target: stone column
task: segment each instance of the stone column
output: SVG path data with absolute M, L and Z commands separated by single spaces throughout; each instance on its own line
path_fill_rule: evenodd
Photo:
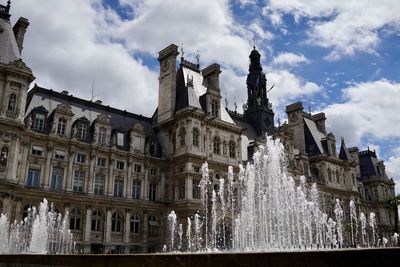
M 90 249 L 91 233 L 91 215 L 92 211 L 90 206 L 88 206 L 86 210 L 86 218 L 85 222 L 84 243 L 84 253 L 90 253 Z
M 147 211 L 143 211 L 143 224 L 141 230 L 142 228 L 142 243 L 144 244 L 143 251 L 145 254 L 148 250 L 148 244 L 147 246 L 148 240 L 148 215 Z
M 22 208 L 23 210 L 22 203 L 22 199 L 17 197 L 16 202 L 15 219 L 18 223 L 19 222 L 23 219 L 22 216 Z
M 113 183 L 114 179 L 113 175 L 114 169 L 114 164 L 115 160 L 114 159 L 110 159 L 109 170 L 108 180 L 107 187 L 107 191 L 109 196 L 113 196 Z
M 111 232 L 112 216 L 112 212 L 111 208 L 108 208 L 107 211 L 106 215 L 105 232 L 105 245 L 110 245 L 111 239 Z
M 144 194 L 143 193 L 144 200 L 149 200 L 149 194 L 148 194 L 149 192 L 148 187 L 149 189 L 148 173 L 148 169 L 145 169 L 144 186 L 143 184 Z
M 129 244 L 130 242 L 130 222 L 131 214 L 130 210 L 126 210 L 125 216 L 125 220 L 123 242 L 125 244 Z
M 19 183 L 24 183 L 27 170 L 28 156 L 30 149 L 29 143 L 25 142 L 23 142 L 22 145 L 22 154 L 21 163 L 18 176 L 19 176 L 18 179 Z
M 165 186 L 165 173 L 163 172 L 162 171 L 161 175 L 160 190 L 159 188 L 160 194 L 160 200 L 164 200 L 166 199 Z
M 72 191 L 72 183 L 74 174 L 73 173 L 74 154 L 74 153 L 76 153 L 73 150 L 69 152 L 68 161 L 67 179 L 67 186 L 66 190 L 68 191 Z
M 19 147 L 18 136 L 14 134 L 12 134 L 11 141 L 11 149 L 9 150 L 8 161 L 8 175 L 15 183 L 17 180 L 17 169 L 19 153 Z
M 6 93 L 9 92 L 10 92 L 10 81 L 8 80 L 5 85 L 2 97 L 2 102 L 0 106 L 0 115 L 1 117 L 5 117 L 6 116 L 6 112 L 8 107 L 8 98 Z
M 93 182 L 95 174 L 94 171 L 95 160 L 96 158 L 95 154 L 91 154 L 90 157 L 90 164 L 88 178 L 88 188 L 87 192 L 90 194 L 93 194 Z
M 53 154 L 54 148 L 51 146 L 50 145 L 47 149 L 45 170 L 44 172 L 44 176 L 43 187 L 46 189 L 50 188 L 49 187 L 49 183 L 51 174 L 50 171 L 51 163 L 51 159 Z
M 186 179 L 185 186 L 186 194 L 186 198 L 187 200 L 191 200 L 193 199 L 192 194 L 192 179 L 188 174 L 188 177 Z
M 133 162 L 129 161 L 128 160 L 127 177 L 126 188 L 125 192 L 126 192 L 125 196 L 128 198 L 132 198 L 132 174 Z

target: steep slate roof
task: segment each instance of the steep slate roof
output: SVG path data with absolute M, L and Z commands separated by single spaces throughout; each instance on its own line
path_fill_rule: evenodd
M 325 134 L 319 131 L 314 121 L 311 120 L 305 117 L 304 116 L 305 125 L 305 129 L 307 152 L 313 155 L 323 154 L 324 152 L 323 146 L 322 143 L 322 139 L 326 138 Z
M 25 115 L 27 117 L 35 107 L 43 106 L 51 114 L 58 105 L 62 103 L 66 104 L 70 106 L 74 115 L 72 119 L 73 122 L 78 119 L 85 117 L 91 123 L 96 119 L 99 114 L 106 113 L 110 118 L 112 126 L 112 130 L 119 129 L 123 129 L 127 131 L 131 129 L 133 124 L 138 122 L 142 124 L 146 136 L 154 138 L 156 136 L 153 130 L 152 123 L 152 119 L 147 117 L 114 108 L 97 103 L 54 91 L 40 87 L 36 85 L 30 92 L 29 90 Z
M 376 157 L 376 152 L 368 150 L 364 151 L 360 151 L 358 155 L 359 155 L 360 171 L 361 177 L 358 178 L 362 181 L 371 180 L 379 180 L 387 182 L 393 182 L 382 169 L 378 169 L 378 167 L 382 164 L 380 160 Z
M 343 137 L 341 140 L 341 145 L 339 154 L 339 158 L 343 160 L 351 160 L 351 157 L 349 152 L 345 144 L 344 139 Z
M 13 30 L 11 26 L 10 21 L 3 18 L 0 18 L 0 63 L 7 64 L 16 60 L 20 58 L 20 54 L 15 38 Z
M 193 107 L 204 110 L 201 104 L 200 99 L 207 91 L 206 85 L 205 87 L 203 77 L 200 70 L 196 69 L 192 67 L 186 61 L 181 64 L 178 70 L 177 76 L 177 80 L 176 101 L 175 111 L 188 107 Z M 221 120 L 230 123 L 235 124 L 231 117 L 222 105 L 220 105 L 220 110 Z

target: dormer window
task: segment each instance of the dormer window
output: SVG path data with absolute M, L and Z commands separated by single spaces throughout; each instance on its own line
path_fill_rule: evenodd
M 125 137 L 123 133 L 118 132 L 117 135 L 117 146 L 123 147 L 125 145 L 124 140 L 125 138 L 123 137 Z
M 107 128 L 103 127 L 99 127 L 98 142 L 99 144 L 104 145 L 106 144 L 106 138 Z
M 40 131 L 44 131 L 45 119 L 45 115 L 40 113 L 36 113 L 34 117 L 33 125 L 32 129 Z
M 57 130 L 57 134 L 64 136 L 65 134 L 66 129 L 67 119 L 60 117 L 58 120 Z
M 211 102 L 211 115 L 215 117 L 218 117 L 218 101 L 214 99 Z
M 77 126 L 76 131 L 77 129 L 76 137 L 81 140 L 87 140 L 87 138 L 88 126 L 86 124 L 80 123 Z

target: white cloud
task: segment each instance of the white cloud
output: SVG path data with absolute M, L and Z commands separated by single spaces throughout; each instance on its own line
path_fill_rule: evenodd
M 158 85 L 156 73 L 152 71 L 139 61 L 132 58 L 129 52 L 121 44 L 110 42 L 107 35 L 107 31 L 112 31 L 119 22 L 115 20 L 116 16 L 111 10 L 105 10 L 99 1 L 59 1 L 43 0 L 39 1 L 27 0 L 13 2 L 11 11 L 13 22 L 20 16 L 28 17 L 30 23 L 24 42 L 23 59 L 32 69 L 36 78 L 35 82 L 44 87 L 60 91 L 65 89 L 74 95 L 84 98 L 89 99 L 93 80 L 95 81 L 95 94 L 104 104 L 123 109 L 129 109 L 137 113 L 142 113 L 150 116 L 156 106 Z M 140 98 L 130 97 L 141 91 L 145 91 Z
M 273 64 L 278 65 L 294 66 L 298 65 L 302 63 L 309 63 L 309 61 L 304 55 L 300 54 L 296 54 L 288 52 L 285 52 L 281 53 L 273 59 Z
M 184 44 L 186 58 L 193 61 L 197 48 L 200 52 L 200 62 L 203 67 L 215 62 L 219 63 L 223 69 L 221 77 L 221 88 L 228 93 L 229 101 L 232 108 L 235 98 L 241 112 L 242 100 L 247 100 L 247 92 L 245 80 L 248 67 L 248 57 L 252 47 L 252 39 L 255 33 L 260 39 L 269 39 L 273 36 L 261 27 L 257 17 L 247 25 L 235 23 L 228 0 L 204 1 L 152 0 L 140 1 L 121 1 L 130 17 L 122 19 L 112 8 L 104 8 L 102 0 L 73 0 L 67 1 L 45 0 L 27 0 L 13 2 L 11 13 L 14 23 L 19 16 L 27 17 L 30 22 L 24 45 L 23 59 L 33 69 L 38 85 L 60 91 L 67 90 L 75 96 L 90 99 L 93 79 L 95 83 L 95 95 L 107 105 L 137 113 L 151 116 L 157 105 L 158 86 L 157 53 L 171 43 Z M 279 70 L 266 75 L 271 83 L 277 83 L 270 95 L 275 105 L 281 104 L 289 99 L 294 99 L 298 96 L 315 92 L 318 86 L 303 80 L 288 71 Z M 263 55 L 264 49 L 268 49 L 268 41 L 256 46 Z M 142 60 L 144 54 L 149 62 L 153 58 L 151 63 Z
M 336 60 L 340 58 L 344 55 L 353 55 L 357 51 L 362 51 L 370 53 L 375 53 L 375 49 L 379 43 L 380 37 L 379 31 L 390 27 L 390 32 L 394 33 L 399 32 L 400 24 L 400 6 L 397 0 L 372 0 L 367 2 L 358 0 L 336 1 L 312 0 L 289 0 L 285 1 L 275 0 L 271 0 L 265 8 L 263 13 L 269 15 L 273 25 L 280 26 L 282 23 L 281 16 L 285 14 L 292 14 L 297 22 L 303 18 L 310 20 L 309 42 L 323 47 L 332 49 L 330 53 L 325 58 L 329 60 Z
M 328 118 L 327 123 L 328 127 L 335 132 L 336 136 L 342 136 L 346 138 L 348 144 L 354 144 L 358 145 L 363 137 L 369 135 L 379 139 L 390 138 L 400 138 L 400 110 L 400 84 L 383 79 L 378 81 L 362 83 L 357 83 L 347 88 L 342 91 L 344 100 L 344 103 L 335 103 L 328 106 L 323 110 L 327 115 Z

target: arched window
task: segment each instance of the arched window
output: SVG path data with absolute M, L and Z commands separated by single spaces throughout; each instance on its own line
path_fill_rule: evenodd
M 122 231 L 123 219 L 122 215 L 118 212 L 114 212 L 112 216 L 112 220 L 111 231 L 114 232 L 118 232 L 118 233 Z
M 214 147 L 213 148 L 214 154 L 219 155 L 220 155 L 221 152 L 220 149 L 221 144 L 220 139 L 218 136 L 215 136 L 213 142 Z
M 100 232 L 102 231 L 103 221 L 103 217 L 101 212 L 97 210 L 96 210 L 92 213 L 91 230 L 93 231 Z
M 140 220 L 139 216 L 135 215 L 134 214 L 131 218 L 130 223 L 130 232 L 134 234 L 139 234 L 140 232 Z
M 9 151 L 7 146 L 3 146 L 1 150 L 0 159 L 0 166 L 5 166 L 7 165 L 8 157 L 8 153 Z
M 73 209 L 72 209 L 69 215 L 70 217 L 70 229 L 73 230 L 80 230 L 81 222 L 81 213 L 80 209 L 76 208 L 75 208 Z
M 181 127 L 179 131 L 179 135 L 180 145 L 183 146 L 185 145 L 186 141 L 186 131 L 184 127 Z
M 339 172 L 340 171 L 336 170 L 336 181 L 339 185 L 340 183 L 340 179 Z
M 218 115 L 218 101 L 214 99 L 211 102 L 211 115 L 215 117 L 219 116 Z
M 9 98 L 8 106 L 7 111 L 9 112 L 13 112 L 15 111 L 16 101 L 16 94 L 12 93 Z
M 353 172 L 352 177 L 352 181 L 354 186 L 356 183 L 355 176 Z
M 196 128 L 194 128 L 193 131 L 193 146 L 198 147 L 199 145 L 199 135 L 200 137 L 199 130 Z
M 236 145 L 234 141 L 230 141 L 229 144 L 229 156 L 232 158 L 236 158 Z

